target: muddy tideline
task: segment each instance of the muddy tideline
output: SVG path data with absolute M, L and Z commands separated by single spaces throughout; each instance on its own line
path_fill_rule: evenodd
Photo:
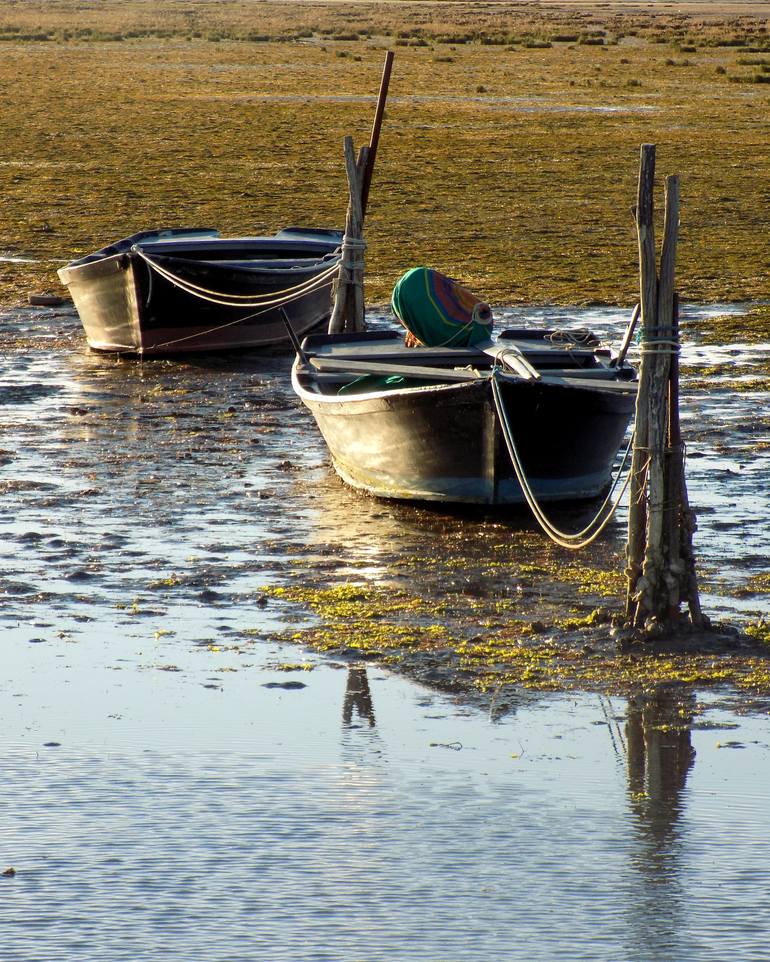
M 56 268 L 117 238 L 153 226 L 213 226 L 228 234 L 268 234 L 287 224 L 342 225 L 346 193 L 341 138 L 366 142 L 385 49 L 397 52 L 367 224 L 367 300 L 383 304 L 402 270 L 423 262 L 458 278 L 497 305 L 611 305 L 627 309 L 637 297 L 636 241 L 632 216 L 640 142 L 658 143 L 658 173 L 682 176 L 682 231 L 677 267 L 683 302 L 744 305 L 696 312 L 686 319 L 685 397 L 697 488 L 706 493 L 715 477 L 726 493 L 721 504 L 705 506 L 700 536 L 707 612 L 716 598 L 716 620 L 741 629 L 716 635 L 698 656 L 683 653 L 682 644 L 622 652 L 610 632 L 623 595 L 621 523 L 604 543 L 575 559 L 547 543 L 523 515 L 513 521 L 379 505 L 342 490 L 317 457 L 308 468 L 329 502 L 342 497 L 385 538 L 394 525 L 429 533 L 430 561 L 418 536 L 381 549 L 381 581 L 364 578 L 370 558 L 340 567 L 337 549 L 302 551 L 298 534 L 280 572 L 255 584 L 253 602 L 298 621 L 279 636 L 347 658 L 377 660 L 441 685 L 488 698 L 510 688 L 630 691 L 663 683 L 725 687 L 760 706 L 770 691 L 766 613 L 770 574 L 763 551 L 739 552 L 741 518 L 730 513 L 731 463 L 750 474 L 756 539 L 766 523 L 768 438 L 770 296 L 767 211 L 770 206 L 770 57 L 767 4 L 562 5 L 431 3 L 146 3 L 136 0 L 20 2 L 0 11 L 0 86 L 3 90 L 0 229 L 1 347 L 22 392 L 24 370 L 44 372 L 51 351 L 85 383 L 111 384 L 124 405 L 139 405 L 192 465 L 226 423 L 228 452 L 248 464 L 261 457 L 251 441 L 278 431 L 284 444 L 300 414 L 284 384 L 288 361 L 267 379 L 258 404 L 251 395 L 259 361 L 224 361 L 228 391 L 242 378 L 231 402 L 195 378 L 195 364 L 132 364 L 88 356 L 74 314 L 19 309 L 33 291 L 59 291 Z M 157 556 L 146 585 L 120 602 L 130 618 L 196 583 L 199 574 Z M 64 437 L 79 438 L 84 418 L 107 435 L 121 425 L 119 410 L 75 402 L 62 413 Z M 291 494 L 294 455 L 271 449 L 282 469 L 264 489 Z M 98 502 L 115 479 L 95 465 L 82 485 Z M 178 415 L 179 398 L 200 389 L 187 421 Z M 253 645 L 265 631 L 245 628 L 233 645 Z M 127 453 L 114 450 L 115 477 L 131 463 Z M 23 496 L 11 469 L 4 497 Z M 200 414 L 204 398 L 215 398 L 216 412 Z M 12 417 L 5 427 L 13 436 L 23 422 Z

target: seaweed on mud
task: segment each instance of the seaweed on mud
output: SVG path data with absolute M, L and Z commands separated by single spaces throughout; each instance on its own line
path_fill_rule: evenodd
M 484 603 L 470 603 L 461 615 L 455 611 L 452 618 L 439 618 L 440 607 L 412 592 L 355 583 L 310 587 L 307 576 L 301 585 L 262 588 L 269 597 L 289 603 L 315 616 L 310 623 L 276 633 L 275 637 L 327 653 L 357 659 L 376 660 L 422 678 L 443 669 L 443 684 L 455 690 L 486 692 L 512 687 L 541 691 L 591 690 L 622 694 L 669 684 L 735 689 L 756 695 L 770 695 L 770 650 L 762 648 L 768 641 L 766 625 L 749 626 L 742 639 L 737 632 L 662 641 L 624 652 L 612 630 L 613 617 L 608 609 L 595 609 L 586 615 L 544 622 L 512 617 L 485 630 L 478 617 Z

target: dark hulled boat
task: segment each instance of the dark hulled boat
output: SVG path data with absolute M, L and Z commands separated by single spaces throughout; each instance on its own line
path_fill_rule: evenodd
M 82 322 L 90 348 L 100 351 L 152 355 L 263 347 L 289 343 L 283 311 L 295 332 L 301 336 L 326 321 L 331 313 L 331 288 L 338 263 L 342 232 L 334 230 L 287 228 L 270 237 L 222 238 L 217 231 L 204 229 L 170 229 L 138 233 L 67 265 L 57 273 L 69 289 Z
M 615 366 L 615 359 L 592 338 L 560 339 L 555 331 L 505 331 L 493 342 L 471 348 L 406 348 L 397 332 L 306 337 L 292 370 L 294 390 L 313 414 L 327 444 L 337 473 L 348 483 L 379 497 L 496 505 L 524 503 L 524 498 L 508 443 L 511 439 L 529 488 L 537 501 L 552 502 L 595 498 L 608 488 L 614 461 L 634 411 L 636 388 L 634 371 L 628 365 Z

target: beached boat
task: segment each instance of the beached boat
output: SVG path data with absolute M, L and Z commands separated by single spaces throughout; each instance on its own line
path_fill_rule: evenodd
M 59 277 L 69 289 L 82 322 L 89 345 L 99 351 L 151 355 L 262 347 L 289 343 L 284 312 L 293 330 L 301 336 L 326 321 L 331 313 L 331 289 L 338 263 L 341 231 L 289 227 L 270 237 L 222 238 L 215 229 L 173 229 L 141 232 L 60 268 Z
M 634 370 L 600 345 L 589 332 L 520 329 L 504 331 L 495 339 L 464 347 L 406 347 L 399 332 L 307 336 L 291 370 L 294 390 L 315 417 L 340 477 L 352 486 L 385 498 L 498 505 L 524 503 L 521 478 L 537 501 L 559 502 L 595 498 L 608 488 L 615 459 L 634 411 L 636 387 Z

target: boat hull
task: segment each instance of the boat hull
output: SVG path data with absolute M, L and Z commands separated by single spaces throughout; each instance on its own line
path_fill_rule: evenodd
M 488 378 L 462 383 L 389 391 L 355 397 L 317 395 L 303 387 L 294 371 L 295 390 L 312 412 L 328 446 L 335 469 L 348 484 L 385 498 L 495 505 L 522 504 L 525 500 L 507 451 Z M 613 463 L 633 413 L 634 395 L 596 389 L 501 380 L 502 398 L 530 487 L 538 500 L 546 502 L 592 499 L 603 493 L 610 482 Z
M 114 254 L 85 258 L 59 271 L 60 277 L 70 290 L 90 347 L 96 351 L 154 355 L 269 347 L 290 344 L 281 307 L 298 337 L 317 328 L 329 319 L 332 306 L 332 278 L 316 289 L 285 299 L 284 292 L 305 285 L 335 266 L 337 232 L 328 232 L 327 241 L 284 242 L 278 237 L 225 241 L 217 237 L 195 245 L 191 242 L 142 244 L 122 250 L 120 241 Z M 222 293 L 248 299 L 285 300 L 283 304 L 234 307 L 216 302 Z M 180 288 L 148 263 L 147 257 L 164 271 L 203 291 L 203 297 Z

